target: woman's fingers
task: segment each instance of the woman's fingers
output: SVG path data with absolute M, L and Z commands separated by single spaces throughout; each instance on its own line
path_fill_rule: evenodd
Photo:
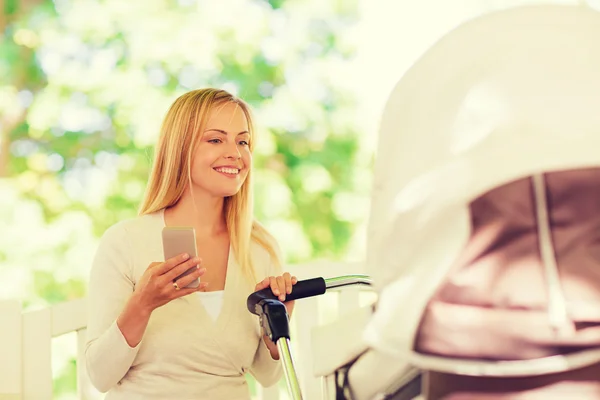
M 156 268 L 155 275 L 159 276 L 165 274 L 166 272 L 171 270 L 178 265 L 186 261 L 190 258 L 188 254 L 184 253 L 168 259 L 163 263 Z
M 191 283 L 198 279 L 206 272 L 206 268 L 199 268 L 201 269 L 196 269 L 191 273 L 182 277 L 177 279 L 176 281 L 177 285 L 181 288 L 188 286 Z
M 297 282 L 297 278 L 287 272 L 282 275 L 275 277 L 276 276 L 271 276 L 264 279 L 255 286 L 255 291 L 261 290 L 267 287 L 270 287 L 273 294 L 281 301 L 285 301 L 287 295 L 292 293 L 293 287 Z
M 178 298 L 197 292 L 203 291 L 208 285 L 209 284 L 205 282 L 201 282 L 197 288 L 188 288 L 184 287 L 179 290 L 174 290 L 175 292 L 173 299 Z
M 263 290 L 264 289 L 270 286 L 270 279 L 268 276 L 261 281 L 257 283 L 255 287 L 255 291 Z
M 270 282 L 269 285 L 273 294 L 278 297 L 280 297 L 281 293 L 278 286 L 277 277 L 272 276 L 269 278 Z
M 163 274 L 162 277 L 165 281 L 172 281 L 182 274 L 196 266 L 199 271 L 199 267 L 202 260 L 198 257 L 193 257 L 195 258 L 190 259 L 175 266 Z
M 286 293 L 287 293 L 285 280 L 283 276 L 277 276 L 276 279 L 279 295 L 278 294 L 280 302 L 281 301 L 285 301 Z
M 287 272 L 283 274 L 283 278 L 285 286 L 285 291 L 288 295 L 289 294 L 292 292 L 292 276 Z

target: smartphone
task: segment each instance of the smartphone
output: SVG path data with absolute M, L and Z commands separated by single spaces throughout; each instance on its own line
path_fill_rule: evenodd
M 195 229 L 192 227 L 164 227 L 162 231 L 163 252 L 165 260 L 176 256 L 183 253 L 187 253 L 192 258 L 197 256 Z M 188 288 L 197 288 L 200 283 L 199 277 L 186 286 Z M 196 270 L 196 265 L 177 277 L 176 281 Z

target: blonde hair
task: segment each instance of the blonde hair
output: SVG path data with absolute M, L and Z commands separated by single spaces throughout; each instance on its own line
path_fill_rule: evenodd
M 248 105 L 242 100 L 223 90 L 208 88 L 188 92 L 176 99 L 168 111 L 163 121 L 156 149 L 154 161 L 142 203 L 138 215 L 149 214 L 175 205 L 180 199 L 191 183 L 191 169 L 192 157 L 205 129 L 207 118 L 214 107 L 231 103 L 235 104 L 241 108 L 247 120 L 251 137 L 249 144 L 250 152 L 254 150 L 255 134 L 252 116 Z M 224 199 L 224 213 L 228 232 L 234 255 L 247 279 L 257 280 L 250 251 L 251 242 L 254 241 L 268 251 L 276 265 L 281 267 L 281 262 L 274 237 L 253 218 L 252 175 L 250 168 L 246 179 L 237 193 Z

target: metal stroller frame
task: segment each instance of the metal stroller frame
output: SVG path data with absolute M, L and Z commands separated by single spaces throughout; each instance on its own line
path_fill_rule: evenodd
M 288 314 L 284 304 L 273 295 L 270 288 L 252 293 L 247 300 L 247 307 L 250 312 L 259 316 L 261 325 L 265 332 L 278 348 L 286 382 L 292 400 L 299 400 L 303 399 L 290 347 L 290 334 Z M 362 285 L 371 286 L 372 282 L 369 276 L 365 275 L 353 274 L 324 279 L 321 277 L 298 281 L 292 293 L 287 296 L 286 301 L 294 300 L 321 295 L 327 291 L 349 286 Z M 381 399 L 398 400 L 408 400 L 420 394 L 421 388 L 421 372 L 416 370 L 393 386 L 388 391 Z M 351 395 L 347 398 L 349 390 L 347 379 L 344 379 L 344 383 L 336 389 L 336 400 L 352 399 Z

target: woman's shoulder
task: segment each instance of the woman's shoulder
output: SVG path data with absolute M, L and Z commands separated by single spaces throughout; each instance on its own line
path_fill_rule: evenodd
M 158 212 L 142 215 L 122 220 L 114 224 L 107 228 L 103 235 L 103 240 L 121 240 L 128 236 L 138 236 L 151 235 L 156 231 L 162 229 L 163 224 L 162 213 L 163 212 L 159 211 Z
M 96 259 L 95 263 L 99 265 L 106 263 L 112 263 L 118 266 L 118 268 L 126 268 L 129 274 L 132 274 L 133 268 L 141 262 L 144 266 L 149 264 L 138 254 L 153 254 L 148 249 L 156 248 L 157 240 L 160 240 L 162 227 L 162 220 L 161 216 L 155 213 L 151 214 L 138 216 L 121 220 L 107 228 L 101 237 L 98 244 Z

